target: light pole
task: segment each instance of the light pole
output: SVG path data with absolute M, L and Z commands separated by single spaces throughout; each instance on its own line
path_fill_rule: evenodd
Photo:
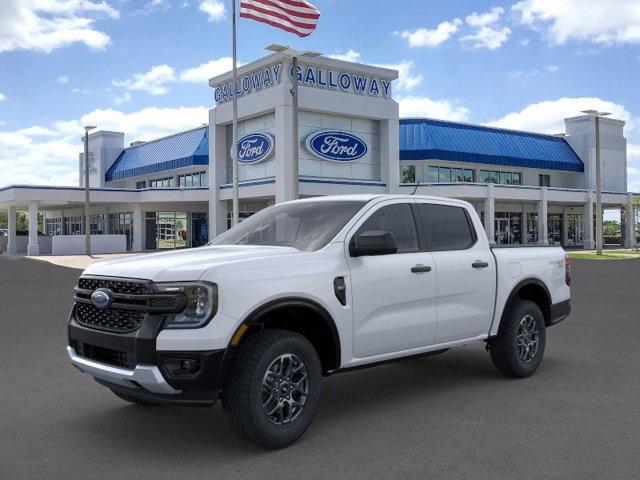
M 596 160 L 596 254 L 600 256 L 602 255 L 603 242 L 602 203 L 601 169 L 600 150 L 600 142 L 599 119 L 600 118 L 611 114 L 607 112 L 600 112 L 596 110 L 586 110 L 584 111 L 580 112 L 595 118 L 595 138 Z
M 291 58 L 292 87 L 290 92 L 292 96 L 292 136 L 293 140 L 292 149 L 293 162 L 292 171 L 292 199 L 298 199 L 299 195 L 299 142 L 300 144 L 298 129 L 298 79 L 297 75 L 298 61 L 299 57 L 315 57 L 321 54 L 317 52 L 296 50 L 289 46 L 273 44 L 265 48 L 267 50 L 279 53 Z
M 89 175 L 89 151 L 88 147 L 89 141 L 89 131 L 96 128 L 95 126 L 88 125 L 84 127 L 85 132 L 84 139 L 84 153 L 85 175 L 85 209 L 85 251 L 86 255 L 91 255 L 90 236 L 90 198 Z

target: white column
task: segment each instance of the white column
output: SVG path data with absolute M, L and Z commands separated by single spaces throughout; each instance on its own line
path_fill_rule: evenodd
M 400 174 L 399 151 L 399 116 L 397 103 L 392 102 L 390 118 L 380 122 L 380 158 L 381 178 L 387 185 L 386 190 L 390 193 L 399 193 Z M 416 182 L 419 177 L 416 166 Z
M 292 118 L 292 113 L 291 100 L 289 97 L 284 104 L 275 108 L 275 122 L 276 126 L 275 137 L 275 195 L 276 203 L 293 200 L 293 162 L 299 160 L 293 158 L 293 153 L 291 148 L 292 140 L 291 134 Z
M 16 207 L 8 207 L 8 236 L 7 253 L 11 255 L 17 254 L 16 231 L 16 213 L 17 215 Z
M 227 146 L 226 125 L 216 125 L 216 109 L 212 109 L 210 113 L 209 140 L 209 196 L 208 229 L 209 241 L 213 240 L 216 236 L 227 230 L 227 200 L 220 200 L 220 186 L 228 183 L 227 166 L 230 161 L 230 152 L 231 145 Z M 240 187 L 240 194 L 243 192 Z
M 486 233 L 490 244 L 495 244 L 495 210 L 494 189 L 492 184 L 487 184 L 487 196 L 484 201 L 484 224 Z
M 27 256 L 35 256 L 39 255 L 38 230 L 38 207 L 37 203 L 33 202 L 29 204 L 28 211 L 28 235 Z
M 588 192 L 586 198 L 586 202 L 584 206 L 583 237 L 583 248 L 587 250 L 591 250 L 595 249 L 595 244 L 593 232 L 594 232 L 594 206 L 593 202 L 592 193 Z
M 143 251 L 143 241 L 144 225 L 145 221 L 144 218 L 144 214 L 141 204 L 134 204 L 132 213 L 133 215 L 133 228 L 132 251 L 138 252 Z
M 538 242 L 544 245 L 548 245 L 548 236 L 547 215 L 548 207 L 546 197 L 547 190 L 546 187 L 541 187 L 540 192 L 540 200 L 538 203 Z
M 635 218 L 634 210 L 632 206 L 633 194 L 629 192 L 627 203 L 624 208 L 624 248 L 635 248 Z

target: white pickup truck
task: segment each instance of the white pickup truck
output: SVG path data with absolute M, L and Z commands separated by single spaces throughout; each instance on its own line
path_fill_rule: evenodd
M 570 311 L 570 269 L 563 249 L 556 247 L 491 248 L 474 207 L 464 201 L 423 196 L 361 195 L 313 198 L 279 204 L 260 211 L 204 247 L 136 256 L 95 263 L 84 271 L 78 282 L 68 328 L 70 362 L 127 401 L 146 406 L 162 404 L 210 406 L 219 398 L 234 430 L 248 441 L 270 448 L 286 447 L 302 435 L 312 422 L 320 401 L 322 376 L 408 357 L 433 354 L 474 341 L 485 341 L 496 369 L 510 377 L 528 377 L 540 366 L 545 346 L 546 328 L 567 317 Z

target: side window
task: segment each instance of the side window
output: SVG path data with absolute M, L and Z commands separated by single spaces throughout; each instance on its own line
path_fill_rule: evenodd
M 452 206 L 435 204 L 418 204 L 418 208 L 422 222 L 426 230 L 427 235 L 430 239 L 431 248 L 433 251 L 460 250 L 466 249 L 470 247 L 474 244 L 476 239 L 475 232 L 466 212 L 464 208 Z
M 419 245 L 416 227 L 410 204 L 405 203 L 389 205 L 381 208 L 372 214 L 359 229 L 358 233 L 366 231 L 386 231 L 392 233 L 395 239 L 397 246 L 397 253 L 406 253 L 419 251 Z

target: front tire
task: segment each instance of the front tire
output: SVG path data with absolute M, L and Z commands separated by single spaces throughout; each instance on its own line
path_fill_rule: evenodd
M 260 331 L 250 336 L 238 347 L 222 395 L 222 404 L 229 422 L 236 433 L 247 441 L 266 448 L 282 448 L 291 444 L 304 434 L 315 416 L 319 403 L 322 380 L 321 364 L 316 350 L 305 337 L 295 332 L 274 329 Z
M 540 309 L 533 301 L 516 299 L 509 304 L 503 316 L 497 336 L 489 339 L 489 349 L 493 363 L 500 372 L 507 376 L 523 378 L 532 375 L 540 365 L 544 352 L 546 337 L 544 317 Z

